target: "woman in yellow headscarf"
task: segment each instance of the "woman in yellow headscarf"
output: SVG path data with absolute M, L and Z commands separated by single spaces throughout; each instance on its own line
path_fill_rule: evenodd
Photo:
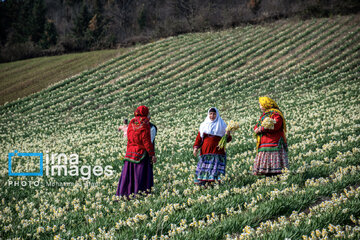
M 263 175 L 270 176 L 280 174 L 284 168 L 288 168 L 287 144 L 285 135 L 286 131 L 286 122 L 284 117 L 275 101 L 268 97 L 259 97 L 259 104 L 262 114 L 259 120 L 255 126 L 254 131 L 257 137 L 257 153 L 253 168 L 253 175 Z

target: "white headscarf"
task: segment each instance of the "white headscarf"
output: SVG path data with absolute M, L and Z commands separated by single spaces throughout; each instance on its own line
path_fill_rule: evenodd
M 216 118 L 213 122 L 211 119 L 210 121 L 209 114 L 211 107 L 208 111 L 208 114 L 205 120 L 201 124 L 199 129 L 201 138 L 203 138 L 204 134 L 204 133 L 212 135 L 220 136 L 221 137 L 225 135 L 225 130 L 227 126 L 226 124 L 220 116 L 219 112 L 218 112 L 217 108 L 213 107 L 216 111 Z

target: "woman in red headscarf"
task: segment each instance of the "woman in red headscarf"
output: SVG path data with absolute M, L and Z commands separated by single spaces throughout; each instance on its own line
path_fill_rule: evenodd
M 125 162 L 119 182 L 116 195 L 129 197 L 131 194 L 135 195 L 139 192 L 150 192 L 153 185 L 153 173 L 152 164 L 156 162 L 154 147 L 151 141 L 150 133 L 149 110 L 146 106 L 140 106 L 134 112 L 135 117 L 130 121 L 127 132 L 128 141 L 126 154 L 124 158 Z

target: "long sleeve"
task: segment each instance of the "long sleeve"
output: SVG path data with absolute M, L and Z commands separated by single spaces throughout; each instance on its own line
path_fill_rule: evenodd
M 154 143 L 155 137 L 157 132 L 155 127 L 153 125 L 150 130 L 151 136 L 151 142 Z
M 267 132 L 272 133 L 270 132 L 275 132 L 280 130 L 282 126 L 283 122 L 282 117 L 278 114 L 274 114 L 271 118 L 275 120 L 277 122 L 274 125 L 274 129 L 266 129 L 263 127 L 261 127 L 261 132 L 265 133 Z
M 193 148 L 200 148 L 202 145 L 203 141 L 200 135 L 200 132 L 198 132 L 198 134 L 196 138 L 195 142 L 193 146 Z
M 227 137 L 227 142 L 230 142 L 232 140 L 232 136 L 229 134 Z
M 260 126 L 261 124 L 261 119 L 263 115 L 261 116 L 260 116 L 259 120 L 254 127 L 253 130 L 257 129 L 257 128 L 262 126 Z
M 204 137 L 202 138 L 201 139 L 200 134 L 199 132 L 194 143 L 193 148 L 201 149 L 200 154 L 200 155 L 209 154 L 215 154 L 226 155 L 225 150 L 218 147 L 219 142 L 221 139 L 221 137 L 219 136 L 215 136 L 204 134 Z M 232 137 L 228 135 L 227 142 L 231 141 Z
M 145 131 L 142 131 L 142 136 L 143 144 L 150 157 L 154 156 L 155 155 L 154 148 L 153 144 L 152 144 L 151 140 L 150 125 L 143 130 Z

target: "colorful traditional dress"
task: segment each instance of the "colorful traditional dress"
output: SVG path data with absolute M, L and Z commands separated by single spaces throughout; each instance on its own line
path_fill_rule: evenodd
M 288 168 L 287 143 L 285 135 L 286 129 L 285 120 L 281 112 L 274 101 L 272 105 L 266 104 L 260 102 L 261 106 L 265 105 L 265 112 L 261 116 L 257 124 L 255 125 L 254 130 L 260 128 L 260 133 L 258 134 L 257 149 L 257 153 L 253 167 L 253 171 L 254 175 L 273 175 L 280 174 L 284 168 Z M 269 125 L 264 122 L 270 122 L 274 123 Z
M 124 159 L 124 165 L 118 186 L 116 195 L 121 196 L 128 196 L 132 194 L 136 195 L 139 191 L 146 192 L 150 192 L 153 185 L 153 170 L 150 158 L 155 155 L 153 143 L 151 142 L 150 125 L 149 121 L 147 117 L 149 113 L 148 107 L 140 106 L 135 110 L 135 118 L 130 121 L 127 133 L 128 138 L 127 149 Z
M 209 115 L 201 125 L 193 147 L 195 149 L 200 149 L 200 154 L 198 162 L 194 180 L 195 184 L 203 185 L 207 182 L 221 181 L 221 175 L 225 175 L 226 163 L 226 153 L 224 149 L 218 148 L 219 141 L 225 134 L 226 124 L 221 118 L 216 107 L 216 119 L 213 121 L 209 120 Z M 229 135 L 227 138 L 227 142 L 231 141 L 232 137 Z M 210 108 L 208 112 L 209 114 Z

